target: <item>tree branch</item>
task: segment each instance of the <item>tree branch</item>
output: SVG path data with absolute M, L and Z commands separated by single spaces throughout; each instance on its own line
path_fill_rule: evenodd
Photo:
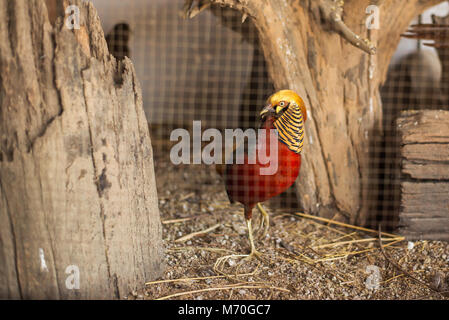
M 211 6 L 211 2 L 206 1 L 202 0 L 198 1 L 197 5 L 195 7 L 193 4 L 194 0 L 185 0 L 184 6 L 183 9 L 183 13 L 184 19 L 188 19 L 187 18 L 191 19 L 193 18 L 206 9 Z
M 319 7 L 324 17 L 330 24 L 333 30 L 338 33 L 345 39 L 349 42 L 354 46 L 372 55 L 376 53 L 376 47 L 367 39 L 362 38 L 351 30 L 342 20 L 343 9 L 344 1 L 340 0 L 321 0 Z
M 244 22 L 247 16 L 252 16 L 251 12 L 250 12 L 248 4 L 248 0 L 197 0 L 197 6 L 194 5 L 195 0 L 185 0 L 184 4 L 183 11 L 184 18 L 193 18 L 213 4 L 224 6 L 243 12 L 242 22 Z
M 355 33 L 348 27 L 345 24 L 342 20 L 343 8 L 344 1 L 340 0 L 321 0 L 319 4 L 319 8 L 323 15 L 326 21 L 328 21 L 334 31 L 341 35 L 345 39 L 354 46 L 370 54 L 376 54 L 376 48 L 368 39 L 364 39 Z M 185 0 L 183 11 L 184 18 L 193 18 L 206 9 L 212 4 L 217 4 L 241 11 L 243 15 L 242 22 L 244 22 L 248 16 L 255 17 L 250 11 L 250 0 L 196 0 L 198 2 L 194 5 L 195 0 L 189 0 Z

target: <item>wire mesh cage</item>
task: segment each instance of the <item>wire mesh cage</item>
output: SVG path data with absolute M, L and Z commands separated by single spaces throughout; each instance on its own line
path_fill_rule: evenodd
M 145 111 L 149 122 L 156 159 L 168 154 L 173 143 L 170 139 L 170 132 L 176 128 L 185 128 L 191 131 L 193 120 L 202 121 L 202 130 L 215 127 L 222 131 L 226 128 L 256 128 L 258 124 L 258 112 L 274 89 L 259 42 L 256 29 L 249 18 L 242 24 L 242 14 L 229 8 L 213 6 L 190 20 L 184 19 L 182 11 L 184 0 L 154 1 L 128 1 L 124 10 L 120 1 L 107 1 L 95 0 L 95 4 L 103 21 L 110 49 L 117 57 L 130 56 L 135 65 L 142 85 Z M 430 20 L 430 12 L 441 14 L 448 8 L 443 5 L 415 19 L 412 23 L 419 32 L 414 35 L 418 39 L 401 41 L 389 69 L 388 76 L 381 90 L 383 117 L 383 132 L 372 138 L 370 177 L 370 196 L 373 202 L 367 225 L 374 227 L 380 222 L 391 230 L 398 226 L 401 195 L 401 181 L 400 138 L 396 129 L 396 120 L 403 110 L 444 109 L 448 105 L 444 83 L 448 73 L 442 71 L 447 64 L 445 43 L 448 28 L 441 20 L 437 28 Z M 281 207 L 286 210 L 300 210 L 293 186 L 289 191 L 272 201 L 272 205 Z M 425 38 L 438 42 L 436 50 L 422 44 Z
M 449 283 L 448 268 L 449 235 L 449 2 L 432 8 L 436 0 L 371 1 L 185 0 L 46 0 L 26 1 L 0 0 L 0 108 L 0 298 L 13 299 L 147 298 L 274 299 L 396 299 L 447 298 Z
M 377 219 L 381 221 L 389 220 L 392 227 L 397 227 L 399 222 L 399 214 L 401 203 L 401 181 L 410 178 L 400 171 L 402 165 L 400 152 L 401 142 L 401 137 L 397 129 L 397 121 L 403 111 L 410 110 L 448 110 L 447 89 L 443 87 L 448 82 L 443 78 L 447 73 L 442 69 L 448 62 L 446 46 L 448 41 L 447 25 L 433 14 L 441 14 L 442 7 L 441 5 L 418 17 L 412 22 L 408 32 L 403 35 L 403 40 L 399 47 L 395 58 L 389 69 L 386 81 L 381 90 L 383 109 L 383 137 L 380 143 L 380 149 L 377 157 L 380 159 L 379 190 L 379 211 Z

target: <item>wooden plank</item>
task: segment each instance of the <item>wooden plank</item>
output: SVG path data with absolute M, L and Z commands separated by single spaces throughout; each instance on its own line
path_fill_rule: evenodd
M 403 146 L 401 152 L 403 157 L 409 160 L 436 162 L 442 162 L 449 165 L 449 144 L 433 143 L 423 141 L 423 143 L 408 144 Z
M 103 299 L 122 298 L 151 279 L 161 276 L 163 269 L 163 247 L 153 163 L 153 156 L 147 121 L 143 110 L 141 90 L 134 67 L 129 59 L 124 60 L 120 72 L 116 60 L 109 55 L 99 18 L 91 2 L 76 0 L 69 1 L 79 7 L 82 29 L 73 31 L 63 27 L 58 19 L 58 27 L 50 28 L 44 1 L 20 1 L 0 0 L 0 21 L 12 21 L 0 34 L 0 89 L 0 299 Z M 116 82 L 117 76 L 121 77 L 120 85 Z
M 449 233 L 445 232 L 435 232 L 431 233 L 421 232 L 415 232 L 408 230 L 407 229 L 405 233 L 402 228 L 399 228 L 399 233 L 405 236 L 407 240 L 438 240 L 449 241 Z
M 449 217 L 449 183 L 447 182 L 409 182 L 405 181 L 401 183 L 402 201 L 401 206 L 402 204 L 401 213 L 404 214 L 423 214 L 427 216 L 438 217 Z
M 419 111 L 406 111 L 402 112 L 400 118 L 398 118 L 397 123 L 398 129 L 401 135 L 401 141 L 403 144 L 426 143 L 444 143 L 449 144 L 449 112 L 444 110 L 421 110 Z
M 424 180 L 428 179 L 437 180 L 441 180 L 445 181 L 449 180 L 449 165 L 444 163 L 435 163 L 427 162 L 421 163 L 404 160 L 402 164 L 402 173 L 408 175 L 414 179 L 420 179 Z
M 402 173 L 413 179 L 432 180 L 449 180 L 449 112 L 439 110 L 429 110 L 424 112 L 420 111 L 405 111 L 398 120 L 398 129 L 401 136 Z
M 426 227 L 425 231 L 445 232 L 449 232 L 449 217 L 443 218 L 409 218 L 405 216 L 401 216 L 400 222 L 400 226 L 407 226 L 411 232 L 412 231 L 418 232 L 423 230 L 423 226 Z
M 449 112 L 440 110 L 422 110 L 418 111 L 404 111 L 397 121 L 398 131 L 401 138 L 401 205 L 399 221 L 399 232 L 409 239 L 449 240 Z

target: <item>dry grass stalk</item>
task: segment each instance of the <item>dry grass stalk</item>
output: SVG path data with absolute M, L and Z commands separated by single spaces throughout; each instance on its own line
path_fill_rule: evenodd
M 165 220 L 160 223 L 164 224 L 168 224 L 179 223 L 189 221 L 193 219 L 191 218 L 182 218 L 178 219 L 175 219 Z
M 210 276 L 204 277 L 184 278 L 174 279 L 160 280 L 148 282 L 145 283 L 145 285 L 150 285 L 166 283 L 185 282 L 213 279 L 220 279 L 230 277 L 236 277 L 251 276 L 255 273 L 245 273 L 247 274 L 231 275 L 226 275 Z
M 357 226 L 352 225 L 336 221 L 335 221 L 321 217 L 311 215 L 302 213 L 292 213 L 295 215 L 302 216 L 300 217 L 318 220 L 324 222 L 331 224 L 337 225 L 343 227 L 349 228 L 366 232 L 373 233 L 377 234 L 378 232 L 375 230 Z M 384 236 L 396 238 L 401 238 L 403 239 L 405 237 L 399 237 L 396 235 L 384 232 L 380 233 Z
M 220 224 L 217 224 L 213 226 L 204 230 L 195 232 L 182 237 L 175 240 L 176 243 L 184 242 L 193 238 L 197 236 L 200 236 L 212 231 L 220 227 Z
M 200 250 L 207 251 L 215 253 L 234 253 L 236 252 L 228 249 L 221 248 L 207 247 L 185 246 L 183 247 L 176 247 L 165 250 L 169 252 L 171 251 L 176 252 L 174 251 L 191 250 Z
M 368 242 L 372 242 L 377 240 L 377 238 L 367 238 L 365 239 L 360 239 L 345 241 L 330 243 L 312 247 L 314 249 L 320 249 L 330 247 L 342 246 L 343 245 L 359 243 Z M 397 237 L 399 238 L 384 238 L 381 240 L 386 241 L 395 241 L 402 240 L 402 237 Z
M 162 297 L 155 299 L 158 300 L 166 300 L 172 298 L 188 295 L 197 293 L 213 291 L 231 290 L 238 289 L 265 289 L 276 290 L 288 293 L 290 293 L 290 290 L 283 288 L 271 286 L 261 285 L 235 285 L 233 286 L 226 286 L 213 288 L 209 288 L 194 290 L 190 291 L 180 292 Z

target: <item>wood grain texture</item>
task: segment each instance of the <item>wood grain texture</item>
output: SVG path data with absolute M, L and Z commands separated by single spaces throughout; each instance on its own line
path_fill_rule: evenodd
M 402 178 L 401 187 L 401 203 L 399 231 L 409 239 L 432 239 L 449 240 L 449 111 L 435 110 L 422 110 L 420 111 L 404 111 L 398 119 L 397 124 L 401 139 Z
M 49 22 L 44 0 L 0 0 L 0 142 L 0 298 L 49 299 L 99 299 L 120 298 L 162 273 L 162 242 L 150 136 L 142 105 L 141 91 L 131 60 L 125 59 L 120 64 L 109 54 L 97 13 L 91 3 L 79 1 L 64 1 L 64 5 L 75 4 L 81 9 L 81 30 L 70 30 L 65 27 L 63 19 L 57 19 L 54 28 Z M 80 272 L 80 288 L 72 291 L 66 287 L 66 267 L 76 265 Z

